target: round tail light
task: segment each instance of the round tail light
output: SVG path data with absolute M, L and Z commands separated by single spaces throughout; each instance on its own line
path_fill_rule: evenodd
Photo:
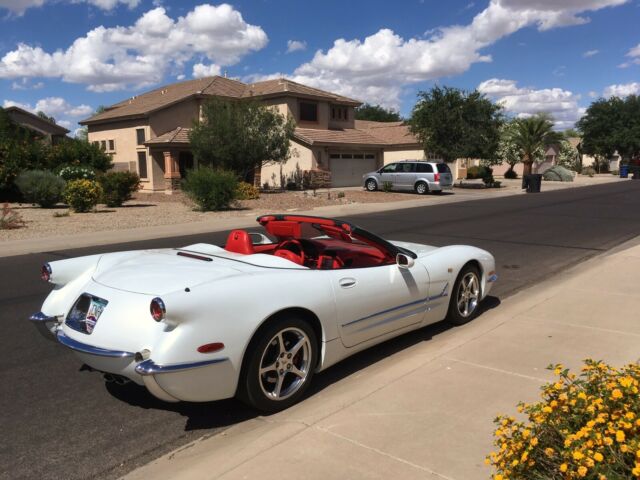
M 151 302 L 150 307 L 150 311 L 151 315 L 155 321 L 160 322 L 165 318 L 166 310 L 164 302 L 160 298 L 156 297 Z
M 51 277 L 52 271 L 50 264 L 46 263 L 42 265 L 41 270 L 41 279 L 44 281 L 49 282 Z

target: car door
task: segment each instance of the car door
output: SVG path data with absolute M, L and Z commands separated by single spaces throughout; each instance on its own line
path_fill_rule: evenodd
M 394 185 L 395 185 L 397 189 L 404 190 L 413 189 L 414 182 L 415 178 L 415 164 L 410 162 L 405 162 L 403 163 L 399 163 L 396 169 L 396 173 Z
M 398 165 L 397 163 L 392 163 L 385 166 L 379 171 L 380 175 L 380 183 L 379 188 L 383 188 L 384 182 L 391 182 L 392 185 L 395 180 L 395 175 L 396 169 Z
M 335 295 L 338 327 L 344 346 L 351 347 L 375 338 L 419 323 L 424 319 L 429 291 L 429 277 L 426 268 L 417 261 L 411 268 L 401 268 L 395 264 L 382 266 L 354 269 L 340 269 L 330 271 L 331 281 Z

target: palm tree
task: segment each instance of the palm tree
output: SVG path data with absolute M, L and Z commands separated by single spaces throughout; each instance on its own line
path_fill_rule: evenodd
M 561 134 L 557 132 L 553 131 L 553 123 L 548 115 L 539 114 L 527 118 L 523 118 L 515 120 L 515 126 L 513 130 L 511 140 L 518 147 L 521 152 L 522 158 L 522 163 L 524 164 L 523 175 L 531 174 L 532 170 L 532 165 L 539 151 L 543 149 L 547 145 L 557 143 L 561 138 Z

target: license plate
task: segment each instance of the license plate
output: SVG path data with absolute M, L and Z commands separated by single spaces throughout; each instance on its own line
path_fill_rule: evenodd
M 108 301 L 90 294 L 84 293 L 77 300 L 68 315 L 65 323 L 70 327 L 85 334 L 91 334 L 93 331 L 100 317 L 107 305 Z

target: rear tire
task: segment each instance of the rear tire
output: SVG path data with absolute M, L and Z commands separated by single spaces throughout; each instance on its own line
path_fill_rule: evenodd
M 365 182 L 365 186 L 366 190 L 371 192 L 377 190 L 377 182 L 373 179 L 369 179 Z
M 286 409 L 297 402 L 301 398 L 311 382 L 317 364 L 318 352 L 317 338 L 311 325 L 304 319 L 296 315 L 285 314 L 268 323 L 255 334 L 247 349 L 239 382 L 238 397 L 245 403 L 261 411 L 271 413 Z
M 429 193 L 429 188 L 426 182 L 417 182 L 414 188 L 417 194 L 422 195 Z
M 453 287 L 449 307 L 447 318 L 448 322 L 454 325 L 462 325 L 470 321 L 478 315 L 481 293 L 480 273 L 474 265 L 467 264 L 460 272 Z

